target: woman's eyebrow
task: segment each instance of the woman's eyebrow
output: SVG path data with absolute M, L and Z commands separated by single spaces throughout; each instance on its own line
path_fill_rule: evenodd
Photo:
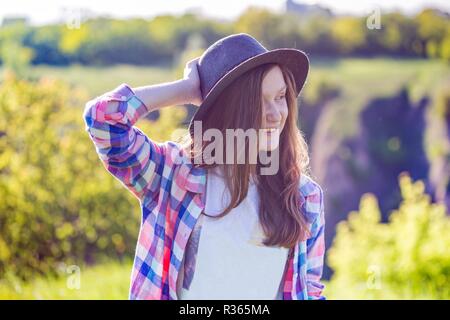
M 279 93 L 287 88 L 286 84 L 285 86 L 281 87 L 277 92 L 278 95 Z M 267 95 L 271 95 L 269 93 Z M 265 95 L 267 94 L 263 94 Z

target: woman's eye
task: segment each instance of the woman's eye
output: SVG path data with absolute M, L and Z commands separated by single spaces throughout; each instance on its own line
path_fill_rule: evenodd
M 276 98 L 278 100 L 282 100 L 287 96 L 283 95 Z

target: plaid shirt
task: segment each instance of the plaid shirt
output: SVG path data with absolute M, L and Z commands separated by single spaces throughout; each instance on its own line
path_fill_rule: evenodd
M 197 167 L 191 163 L 179 144 L 171 141 L 160 143 L 152 141 L 133 124 L 150 111 L 127 84 L 122 84 L 113 90 L 87 102 L 83 114 L 87 130 L 106 169 L 139 199 L 142 211 L 141 224 L 132 272 L 129 299 L 177 299 L 176 284 L 187 242 L 199 216 L 205 206 L 206 169 Z M 311 237 L 290 249 L 286 263 L 282 295 L 284 300 L 303 299 L 325 299 L 322 293 L 324 286 L 320 281 L 322 273 L 325 247 L 324 242 L 324 229 L 325 223 L 323 203 L 323 192 L 320 186 L 306 175 L 302 175 L 299 188 L 301 196 L 301 209 L 309 224 Z M 108 101 L 118 101 L 117 111 L 107 110 Z

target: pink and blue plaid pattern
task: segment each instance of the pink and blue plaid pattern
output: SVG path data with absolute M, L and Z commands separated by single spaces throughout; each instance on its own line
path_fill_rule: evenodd
M 194 167 L 180 146 L 174 142 L 159 143 L 152 141 L 134 125 L 141 118 L 148 113 L 148 109 L 128 85 L 122 84 L 113 90 L 87 102 L 83 114 L 87 130 L 106 169 L 139 199 L 141 206 L 142 219 L 135 256 L 129 295 L 129 299 L 156 299 L 173 300 L 177 299 L 176 282 L 188 239 L 199 216 L 205 205 L 206 169 Z M 307 299 L 326 299 L 322 294 L 324 286 L 320 281 L 322 273 L 325 247 L 324 240 L 324 231 L 325 223 L 322 188 L 308 176 L 303 175 L 299 187 L 302 196 L 300 205 L 309 223 L 312 236 L 308 240 L 299 242 L 290 252 L 286 265 L 286 272 L 283 288 L 283 300 Z M 117 110 L 108 110 L 108 101 L 118 101 Z

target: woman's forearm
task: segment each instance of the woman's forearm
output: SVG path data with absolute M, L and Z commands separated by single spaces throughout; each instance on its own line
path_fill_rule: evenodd
M 147 107 L 149 111 L 153 111 L 166 106 L 187 104 L 191 102 L 192 98 L 190 92 L 189 83 L 185 80 L 181 79 L 176 81 L 144 86 L 140 87 L 133 88 L 136 95 Z
M 183 78 L 175 81 L 138 87 L 132 89 L 135 95 L 145 106 L 149 112 L 159 109 L 166 106 L 187 104 L 191 104 L 199 106 L 202 102 L 202 96 L 200 86 L 200 80 L 197 67 L 198 57 L 187 62 L 185 68 Z M 118 107 L 118 101 L 111 101 L 107 103 L 106 111 L 110 113 L 116 112 Z

